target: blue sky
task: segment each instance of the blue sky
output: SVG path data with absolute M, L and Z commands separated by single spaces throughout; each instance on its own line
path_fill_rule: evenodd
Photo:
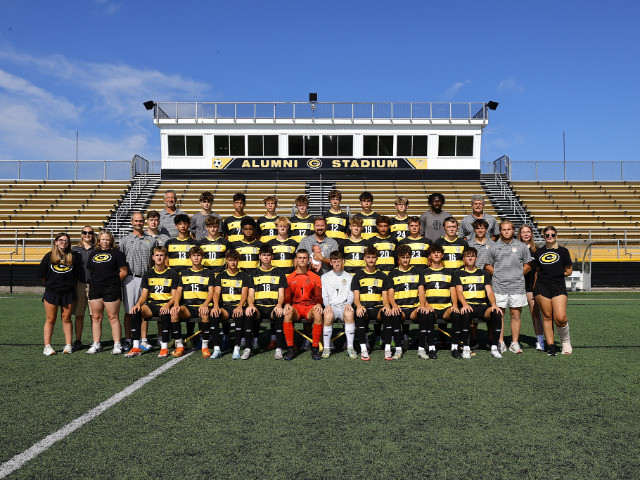
M 159 101 L 306 101 L 308 92 L 317 92 L 320 101 L 499 101 L 483 139 L 483 162 L 507 154 L 515 161 L 562 160 L 562 131 L 566 131 L 568 160 L 640 160 L 631 140 L 640 109 L 640 96 L 637 91 L 640 61 L 637 25 L 640 9 L 635 2 L 554 1 L 524 2 L 504 1 L 415 1 L 233 2 L 81 0 L 56 1 L 0 0 L 0 159 L 75 159 L 75 131 L 79 131 L 79 158 L 84 159 L 128 159 L 136 153 L 152 160 L 159 160 L 159 131 L 141 102 L 151 99 Z

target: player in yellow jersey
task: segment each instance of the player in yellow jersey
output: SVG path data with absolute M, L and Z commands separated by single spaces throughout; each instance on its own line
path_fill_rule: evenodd
M 325 211 L 323 215 L 327 221 L 327 227 L 326 236 L 336 239 L 346 239 L 349 234 L 349 216 L 348 212 L 342 210 L 340 204 L 342 197 L 340 190 L 332 189 L 328 195 L 328 199 L 331 205 L 329 209 Z
M 257 219 L 257 237 L 262 243 L 266 243 L 277 236 L 277 228 L 276 221 L 278 217 L 276 212 L 278 204 L 278 198 L 274 195 L 266 196 L 263 201 L 266 209 L 266 214 Z

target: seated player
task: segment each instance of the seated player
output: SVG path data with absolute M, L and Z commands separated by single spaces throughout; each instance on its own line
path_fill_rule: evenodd
M 144 352 L 140 349 L 141 339 L 141 328 L 142 320 L 146 321 L 155 316 L 160 317 L 161 325 L 161 348 L 158 358 L 164 358 L 168 357 L 168 347 L 171 319 L 170 310 L 175 300 L 174 294 L 179 282 L 179 275 L 175 270 L 169 269 L 166 265 L 167 252 L 165 248 L 155 246 L 152 252 L 153 267 L 144 273 L 141 284 L 141 294 L 137 303 L 130 309 L 133 346 L 124 356 L 128 358 L 140 355 Z
M 260 241 L 255 238 L 255 232 L 256 224 L 252 217 L 247 217 L 242 219 L 241 223 L 241 227 L 243 238 L 231 243 L 231 248 L 237 250 L 240 256 L 239 268 L 244 271 L 248 271 L 259 267 L 259 249 L 262 244 Z
M 208 347 L 210 333 L 209 318 L 209 303 L 213 295 L 214 281 L 215 276 L 211 270 L 204 268 L 202 264 L 204 253 L 201 247 L 195 246 L 190 249 L 189 256 L 193 266 L 181 272 L 176 294 L 176 299 L 181 301 L 182 305 L 174 305 L 171 310 L 172 333 L 176 343 L 176 348 L 173 353 L 173 357 L 180 357 L 184 355 L 185 351 L 182 339 L 180 321 L 187 321 L 191 319 L 199 318 L 202 341 L 202 358 L 209 358 L 211 353 Z M 219 349 L 219 337 L 213 340 Z
M 347 239 L 339 240 L 339 251 L 342 253 L 345 260 L 345 270 L 352 274 L 365 267 L 364 258 L 364 251 L 371 244 L 361 236 L 363 225 L 363 219 L 355 216 L 350 219 L 350 235 Z
M 462 318 L 462 335 L 463 349 L 462 358 L 467 359 L 471 358 L 471 350 L 469 344 L 469 326 L 473 318 L 485 319 L 491 334 L 491 355 L 496 358 L 503 358 L 498 348 L 498 342 L 500 337 L 502 324 L 501 311 L 497 306 L 491 283 L 491 275 L 476 266 L 477 250 L 472 247 L 466 247 L 463 252 L 464 267 L 456 272 L 455 282 L 458 302 L 461 306 L 460 311 Z
M 391 223 L 390 227 L 391 235 L 395 236 L 399 240 L 401 240 L 409 235 L 408 219 L 409 217 L 407 211 L 409 203 L 409 199 L 404 196 L 398 196 L 395 201 L 395 207 L 397 211 L 397 215 L 391 217 Z
M 397 250 L 398 266 L 389 272 L 389 284 L 388 297 L 391 313 L 394 318 L 393 333 L 396 343 L 396 351 L 392 357 L 391 350 L 391 344 L 388 335 L 385 341 L 385 360 L 402 359 L 402 324 L 405 320 L 418 321 L 418 314 L 422 311 L 420 293 L 421 280 L 420 275 L 421 271 L 410 265 L 411 257 L 411 249 L 407 244 L 398 246 Z
M 352 358 L 358 358 L 353 345 L 355 331 L 353 303 L 353 293 L 351 289 L 352 275 L 344 270 L 344 258 L 340 252 L 334 251 L 330 255 L 332 270 L 321 276 L 323 305 L 325 305 L 323 312 L 324 319 L 323 336 L 324 349 L 321 357 L 329 358 L 331 354 L 331 341 L 333 330 L 333 321 L 342 319 L 347 340 L 347 353 Z
M 327 221 L 327 228 L 326 235 L 337 240 L 341 239 L 345 239 L 348 237 L 349 215 L 346 211 L 342 211 L 340 204 L 342 197 L 340 190 L 332 189 L 328 195 L 328 199 L 331 205 L 329 209 L 325 211 L 323 215 Z
M 226 235 L 228 241 L 232 243 L 233 242 L 241 240 L 243 238 L 241 222 L 245 218 L 250 217 L 243 212 L 246 205 L 246 198 L 245 194 L 239 192 L 234 194 L 233 199 L 234 213 L 223 221 L 223 234 Z
M 246 345 L 250 344 L 253 330 L 253 323 L 251 318 L 245 315 L 245 305 L 247 301 L 250 279 L 248 275 L 237 268 L 240 256 L 236 250 L 231 249 L 225 253 L 226 269 L 214 277 L 214 290 L 212 299 L 213 305 L 211 311 L 210 332 L 215 337 L 220 321 L 228 324 L 233 319 L 235 326 L 235 345 L 239 357 L 241 338 L 245 338 Z M 217 345 L 215 345 L 211 358 L 215 359 L 220 357 L 221 353 Z
M 420 234 L 420 218 L 416 216 L 409 216 L 407 222 L 408 220 L 409 235 L 403 239 L 399 241 L 398 245 L 407 244 L 411 249 L 411 266 L 415 267 L 419 270 L 426 268 L 428 264 L 428 253 L 429 246 L 434 242 Z
M 290 235 L 293 240 L 299 244 L 303 238 L 313 233 L 314 229 L 314 222 L 312 217 L 308 213 L 309 200 L 305 195 L 301 195 L 295 198 L 296 213 L 290 217 L 291 225 L 291 233 Z
M 360 194 L 359 199 L 362 207 L 362 211 L 353 215 L 356 217 L 362 218 L 363 222 L 363 227 L 362 234 L 363 238 L 368 239 L 372 237 L 377 233 L 376 224 L 375 222 L 379 214 L 372 210 L 373 196 L 370 192 L 365 191 Z
M 246 311 L 246 316 L 253 320 L 253 344 L 257 349 L 259 327 L 261 319 L 269 319 L 275 321 L 276 335 L 276 346 L 275 359 L 282 359 L 283 337 L 283 331 L 285 292 L 287 285 L 286 276 L 277 268 L 272 265 L 273 251 L 271 246 L 263 244 L 259 250 L 259 256 L 260 266 L 249 273 L 250 281 L 249 287 L 248 304 Z M 247 336 L 246 347 L 239 359 L 248 359 L 251 354 Z M 233 358 L 238 358 L 240 348 L 236 346 L 234 350 Z
M 361 348 L 361 360 L 370 361 L 367 345 L 367 333 L 369 320 L 375 320 L 378 324 L 383 323 L 385 327 L 385 344 L 391 344 L 391 338 L 393 334 L 393 319 L 388 298 L 388 291 L 390 287 L 388 276 L 376 268 L 376 264 L 378 257 L 378 253 L 374 246 L 368 246 L 364 251 L 365 267 L 355 273 L 351 283 L 351 287 L 354 295 L 355 321 L 359 343 Z
M 319 345 L 323 330 L 322 319 L 322 288 L 320 276 L 309 270 L 309 252 L 305 249 L 299 249 L 296 254 L 296 270 L 286 278 L 288 285 L 285 311 L 284 330 L 287 346 L 287 351 L 284 356 L 284 360 L 291 360 L 295 357 L 294 344 L 294 332 L 293 323 L 300 321 L 305 322 L 305 331 L 308 335 L 310 326 L 312 325 L 312 358 L 319 361 L 322 357 L 319 351 Z
M 463 266 L 462 257 L 462 253 L 464 249 L 468 244 L 467 239 L 457 235 L 458 227 L 458 221 L 453 217 L 447 217 L 443 223 L 445 234 L 434 241 L 434 243 L 442 245 L 444 254 L 443 261 L 444 268 L 454 269 L 458 269 Z
M 257 237 L 262 243 L 266 243 L 276 237 L 277 233 L 276 219 L 278 218 L 276 211 L 278 203 L 278 198 L 274 195 L 266 196 L 263 201 L 266 209 L 266 214 L 257 219 Z
M 452 332 L 451 353 L 454 358 L 460 359 L 459 345 L 461 333 L 461 317 L 458 309 L 454 270 L 445 268 L 443 264 L 443 247 L 437 243 L 429 247 L 429 256 L 430 266 L 421 271 L 422 281 L 421 289 L 424 291 L 423 312 L 420 316 L 419 321 L 420 328 L 418 357 L 425 359 L 436 359 L 437 355 L 434 337 L 436 321 L 441 319 L 452 323 Z M 425 350 L 425 339 L 428 346 L 428 354 Z

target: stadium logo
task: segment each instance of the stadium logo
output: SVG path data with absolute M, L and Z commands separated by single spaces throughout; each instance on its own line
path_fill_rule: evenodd
M 540 262 L 544 264 L 552 264 L 558 262 L 560 258 L 558 254 L 554 252 L 550 252 L 543 254 L 540 258 Z
M 102 263 L 110 261 L 112 257 L 111 254 L 97 254 L 99 255 L 95 255 L 92 260 L 97 263 Z
M 62 264 L 56 265 L 52 264 L 51 267 L 52 270 L 57 273 L 65 273 L 70 271 L 74 268 L 73 267 L 72 265 L 66 266 L 68 265 Z
M 309 161 L 308 159 L 307 165 L 309 168 L 316 169 L 320 168 L 322 165 L 322 161 L 319 159 L 310 159 Z

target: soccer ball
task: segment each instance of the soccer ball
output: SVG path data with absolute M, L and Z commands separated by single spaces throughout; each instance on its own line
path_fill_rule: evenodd
M 214 168 L 221 168 L 222 166 L 222 161 L 219 159 L 215 159 L 213 163 Z

